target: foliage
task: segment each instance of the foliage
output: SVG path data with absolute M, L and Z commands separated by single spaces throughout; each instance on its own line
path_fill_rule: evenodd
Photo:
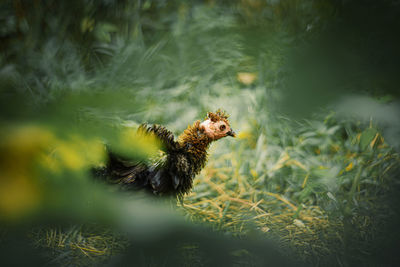
M 0 5 L 0 37 L 1 41 L 0 72 L 0 137 L 0 221 L 4 230 L 0 240 L 2 254 L 15 255 L 19 245 L 8 246 L 7 240 L 19 240 L 32 252 L 39 248 L 45 262 L 58 265 L 91 265 L 101 263 L 118 266 L 124 263 L 204 266 L 229 262 L 237 265 L 294 264 L 281 255 L 312 265 L 379 265 L 390 261 L 377 253 L 390 245 L 384 240 L 396 220 L 396 207 L 390 198 L 396 192 L 399 157 L 396 151 L 400 126 L 396 120 L 399 110 L 394 87 L 398 85 L 392 71 L 392 49 L 376 52 L 370 60 L 389 66 L 384 73 L 367 65 L 370 48 L 351 50 L 350 57 L 339 61 L 341 51 L 372 39 L 378 32 L 374 25 L 371 39 L 363 26 L 346 29 L 352 14 L 367 14 L 378 6 L 374 19 L 382 28 L 392 21 L 381 17 L 382 10 L 388 10 L 394 5 L 391 1 L 369 2 L 361 9 L 358 1 L 343 2 L 314 0 L 267 1 L 255 0 L 229 1 L 104 1 L 3 1 Z M 157 153 L 157 142 L 139 139 L 134 130 L 142 122 L 163 124 L 178 134 L 189 124 L 218 108 L 226 109 L 234 130 L 239 132 L 238 139 L 221 141 L 212 146 L 207 167 L 196 179 L 194 189 L 178 206 L 149 199 L 139 194 L 126 195 L 92 181 L 89 169 L 104 163 L 104 143 L 128 157 L 145 158 Z M 396 42 L 389 29 L 380 36 Z M 350 43 L 337 46 L 342 37 Z M 379 44 L 374 41 L 371 47 L 378 50 Z M 330 55 L 330 47 L 339 47 Z M 394 7 L 389 14 L 396 15 Z M 12 230 L 24 233 L 22 237 Z M 395 241 L 396 233 L 390 232 Z

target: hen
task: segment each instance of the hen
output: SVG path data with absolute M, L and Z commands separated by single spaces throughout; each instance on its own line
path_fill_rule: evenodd
M 108 154 L 108 161 L 106 167 L 97 171 L 97 176 L 105 177 L 110 182 L 119 184 L 126 189 L 143 189 L 157 195 L 167 195 L 182 196 L 190 191 L 192 187 L 194 178 L 201 170 L 205 166 L 207 159 L 207 150 L 211 142 L 227 136 L 235 137 L 235 134 L 231 128 L 228 119 L 228 115 L 218 109 L 215 113 L 209 112 L 203 122 L 197 121 L 190 125 L 175 141 L 173 133 L 161 126 L 157 125 L 149 126 L 144 124 L 139 127 L 139 131 L 145 134 L 154 135 L 162 143 L 162 150 L 157 158 L 148 161 L 136 162 L 125 159 L 109 151 Z

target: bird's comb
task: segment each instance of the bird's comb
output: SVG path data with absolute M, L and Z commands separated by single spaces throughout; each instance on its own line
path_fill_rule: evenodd
M 208 112 L 207 115 L 206 119 L 209 119 L 214 122 L 221 121 L 226 121 L 224 122 L 228 123 L 228 119 L 229 115 L 225 113 L 225 112 L 220 109 L 218 109 L 215 113 L 211 112 Z

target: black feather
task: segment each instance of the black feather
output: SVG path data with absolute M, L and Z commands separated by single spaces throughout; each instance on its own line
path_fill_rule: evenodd
M 157 195 L 172 195 L 181 196 L 189 192 L 192 187 L 194 176 L 200 172 L 201 168 L 205 165 L 207 154 L 204 147 L 204 153 L 198 153 L 197 150 L 193 150 L 193 144 L 187 143 L 182 144 L 174 140 L 174 134 L 162 126 L 156 125 L 149 126 L 144 124 L 139 127 L 138 131 L 144 134 L 150 134 L 155 136 L 162 144 L 162 156 L 150 163 L 146 162 L 131 161 L 118 156 L 109 150 L 108 153 L 108 159 L 106 167 L 100 170 L 95 171 L 96 177 L 102 177 L 109 182 L 119 184 L 125 189 L 143 189 Z

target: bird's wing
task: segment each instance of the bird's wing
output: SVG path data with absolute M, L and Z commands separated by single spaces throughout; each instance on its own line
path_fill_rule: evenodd
M 138 130 L 138 134 L 153 135 L 161 144 L 160 153 L 152 158 L 136 160 L 125 158 L 112 152 L 110 148 L 107 149 L 108 159 L 108 163 L 106 169 L 106 174 L 111 182 L 126 184 L 136 183 L 140 187 L 150 183 L 154 187 L 160 189 L 164 187 L 162 178 L 164 175 L 164 169 L 167 158 L 167 154 L 178 149 L 178 144 L 174 139 L 173 133 L 159 125 L 148 126 L 147 124 L 142 124 Z
M 161 142 L 163 149 L 166 152 L 174 151 L 178 149 L 179 147 L 179 143 L 174 140 L 174 136 L 173 133 L 164 127 L 159 125 L 154 125 L 150 126 L 146 124 L 142 124 L 139 128 L 139 132 L 143 132 L 147 134 L 152 134 Z

